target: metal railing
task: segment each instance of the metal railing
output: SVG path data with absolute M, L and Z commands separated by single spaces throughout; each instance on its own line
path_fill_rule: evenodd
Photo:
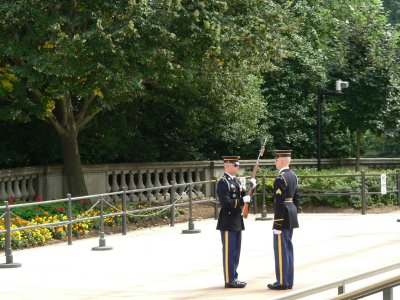
M 165 186 L 130 190 L 123 189 L 122 191 L 93 195 L 77 197 L 72 197 L 69 193 L 66 198 L 47 201 L 41 201 L 26 203 L 9 205 L 9 201 L 4 201 L 5 206 L 0 206 L 0 210 L 5 211 L 0 217 L 0 219 L 4 217 L 5 230 L 0 230 L 0 234 L 5 232 L 5 249 L 6 263 L 0 264 L 0 268 L 13 268 L 20 267 L 22 264 L 13 262 L 13 257 L 11 243 L 11 232 L 16 231 L 49 227 L 54 227 L 67 226 L 68 245 L 72 245 L 73 235 L 72 225 L 76 223 L 92 220 L 99 220 L 99 246 L 91 248 L 94 250 L 109 250 L 113 248 L 106 245 L 104 230 L 104 218 L 117 216 L 122 218 L 122 235 L 126 235 L 127 231 L 127 216 L 137 216 L 146 217 L 150 215 L 135 215 L 135 214 L 153 211 L 164 211 L 170 208 L 170 226 L 174 226 L 175 222 L 175 207 L 189 206 L 189 211 L 188 230 L 185 230 L 181 233 L 196 233 L 201 231 L 195 229 L 192 216 L 192 208 L 193 204 L 208 203 L 214 203 L 214 210 L 218 209 L 216 199 L 212 198 L 207 198 L 193 201 L 193 193 L 195 185 L 202 184 L 212 184 L 216 185 L 216 180 L 210 180 L 208 181 L 203 181 L 180 184 L 173 182 L 169 185 Z M 13 209 L 18 208 L 44 205 L 56 203 L 67 203 L 67 220 L 51 223 L 32 224 L 18 227 L 13 226 L 11 217 Z M 164 205 L 128 211 L 127 204 L 128 194 L 147 192 L 160 189 L 169 189 L 170 193 L 170 200 L 168 205 Z M 97 200 L 93 206 L 87 211 L 91 211 L 95 206 L 100 205 L 100 214 L 96 216 L 92 216 L 79 218 L 74 218 L 72 211 L 72 205 L 73 201 L 90 200 Z M 107 200 L 115 196 L 120 196 L 122 201 L 122 209 L 120 210 L 111 205 L 117 212 L 105 214 L 104 210 L 104 204 L 110 205 Z M 183 190 L 188 190 L 188 196 L 187 200 L 181 200 L 183 195 L 187 193 Z M 176 193 L 179 188 L 183 188 L 181 195 Z M 214 212 L 215 217 L 218 212 Z
M 377 275 L 389 272 L 400 268 L 400 263 L 397 263 L 390 265 L 361 274 L 344 279 L 332 282 L 326 284 L 296 292 L 290 292 L 290 293 L 278 298 L 275 298 L 275 300 L 295 300 L 320 293 L 329 290 L 337 288 L 338 290 L 338 295 L 344 295 L 339 297 L 333 298 L 334 299 L 357 299 L 385 290 L 385 294 L 392 294 L 391 289 L 396 286 L 400 284 L 400 280 L 399 276 L 393 277 L 392 279 L 383 281 L 363 289 L 358 290 L 350 293 L 345 293 L 345 287 L 351 283 Z M 356 293 L 358 298 L 347 298 L 347 297 L 352 294 L 356 297 Z
M 393 300 L 393 288 L 400 285 L 400 275 L 395 277 L 384 280 L 360 289 L 356 290 L 352 292 L 345 293 L 334 298 L 331 300 L 351 300 L 360 299 L 383 291 L 383 300 Z

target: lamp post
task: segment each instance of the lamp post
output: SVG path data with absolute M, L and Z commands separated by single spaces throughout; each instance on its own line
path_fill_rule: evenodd
M 348 81 L 343 81 L 340 79 L 336 81 L 335 86 L 335 91 L 330 91 L 323 88 L 321 84 L 318 85 L 317 98 L 317 170 L 320 171 L 321 169 L 321 134 L 322 114 L 322 108 L 323 96 L 325 95 L 329 95 L 338 96 L 342 95 L 342 89 L 346 88 L 350 85 Z

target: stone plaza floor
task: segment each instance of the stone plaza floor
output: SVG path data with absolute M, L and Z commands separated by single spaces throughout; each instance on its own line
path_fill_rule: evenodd
M 23 264 L 20 268 L 0 268 L 0 299 L 40 299 L 44 300 L 73 299 L 175 299 L 180 300 L 201 299 L 276 299 L 288 293 L 294 293 L 308 288 L 353 276 L 385 266 L 400 262 L 400 217 L 400 213 L 358 215 L 354 214 L 299 214 L 300 228 L 295 230 L 293 240 L 295 252 L 295 284 L 293 290 L 283 291 L 272 291 L 267 289 L 267 284 L 275 281 L 271 221 L 256 221 L 253 214 L 245 222 L 246 229 L 243 233 L 241 258 L 238 270 L 239 279 L 248 282 L 245 289 L 224 289 L 220 233 L 215 229 L 217 220 L 209 219 L 195 222 L 195 229 L 201 229 L 201 233 L 183 234 L 181 230 L 188 229 L 188 223 L 177 224 L 173 227 L 168 226 L 151 228 L 129 232 L 126 236 L 119 234 L 106 236 L 106 244 L 113 247 L 113 250 L 93 251 L 92 247 L 99 246 L 99 237 L 75 241 L 70 245 L 63 243 L 30 249 L 13 251 L 13 262 Z M 346 291 L 363 286 L 378 279 L 400 274 L 399 270 L 346 286 Z M 338 294 L 336 289 L 303 299 L 328 299 Z M 394 289 L 394 299 L 400 299 L 400 286 Z M 378 294 L 364 299 L 382 299 L 382 295 Z M 0 263 L 5 263 L 4 251 Z

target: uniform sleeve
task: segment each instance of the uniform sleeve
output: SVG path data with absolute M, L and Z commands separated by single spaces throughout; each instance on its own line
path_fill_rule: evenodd
M 286 183 L 283 177 L 281 176 L 280 176 L 275 179 L 274 184 L 273 194 L 274 202 L 274 214 L 273 229 L 276 229 L 280 230 L 283 228 L 284 218 L 285 208 L 284 204 L 285 198 Z
M 300 198 L 298 190 L 298 185 L 296 185 L 295 193 L 294 194 L 293 198 L 293 202 L 297 209 L 298 212 L 299 210 L 300 202 Z
M 218 182 L 217 187 L 217 193 L 221 206 L 225 208 L 239 208 L 242 202 L 241 198 L 237 199 L 232 199 L 230 195 L 230 192 L 228 184 L 229 184 L 226 180 L 222 179 Z

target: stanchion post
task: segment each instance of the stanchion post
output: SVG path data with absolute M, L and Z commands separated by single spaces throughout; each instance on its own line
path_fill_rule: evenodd
M 263 221 L 268 220 L 272 220 L 272 218 L 268 218 L 267 216 L 266 203 L 266 183 L 265 176 L 263 176 L 262 179 L 262 195 L 263 201 L 261 217 L 257 217 L 256 220 L 261 220 Z
M 4 215 L 6 231 L 5 242 L 5 249 L 6 263 L 2 264 L 0 264 L 0 268 L 16 268 L 21 267 L 21 263 L 15 263 L 13 262 L 13 258 L 11 244 L 11 215 L 10 217 L 11 212 L 8 203 L 8 201 L 4 201 L 5 206 L 5 215 Z
M 68 222 L 68 245 L 72 245 L 72 201 L 71 194 L 67 194 L 67 196 L 68 200 L 67 205 Z
M 397 191 L 397 204 L 400 208 L 400 175 L 398 172 L 396 175 L 396 179 L 397 185 L 396 183 Z
M 398 172 L 396 175 L 396 179 L 397 185 L 396 183 L 397 189 L 397 203 L 400 208 L 400 175 Z M 400 219 L 397 219 L 397 222 L 400 222 Z
M 252 196 L 253 208 L 253 214 L 256 214 L 258 210 L 257 203 L 257 193 L 258 195 L 257 188 L 259 186 L 256 186 L 254 190 L 254 192 Z
M 171 183 L 170 202 L 171 206 L 170 211 L 170 226 L 173 227 L 175 223 L 175 203 L 174 205 L 175 199 L 175 181 L 171 181 Z
M 365 180 L 366 180 L 365 174 L 365 170 L 361 170 L 361 189 L 362 211 L 362 215 L 365 215 L 366 213 L 366 194 L 365 187 L 366 189 L 366 184 Z
M 218 218 L 218 205 L 217 201 L 220 199 L 218 199 L 217 188 L 217 184 L 218 182 L 216 178 L 214 178 L 214 193 L 215 197 L 214 206 L 214 219 L 217 220 Z
M 110 246 L 106 246 L 106 242 L 104 230 L 104 199 L 102 196 L 100 199 L 100 229 L 99 246 L 95 247 L 91 247 L 93 248 L 91 249 L 95 251 L 110 250 L 114 248 Z
M 126 199 L 127 195 L 126 194 L 126 187 L 123 187 L 123 192 L 122 205 L 122 209 L 123 213 L 122 216 L 122 235 L 126 235 L 127 233 L 127 218 L 126 214 L 127 210 Z
M 192 213 L 193 207 L 193 198 L 192 191 L 193 185 L 192 182 L 189 186 L 189 212 L 188 229 L 186 230 L 182 230 L 183 235 L 184 234 L 193 233 L 199 233 L 202 231 L 200 230 L 195 228 L 193 221 Z

